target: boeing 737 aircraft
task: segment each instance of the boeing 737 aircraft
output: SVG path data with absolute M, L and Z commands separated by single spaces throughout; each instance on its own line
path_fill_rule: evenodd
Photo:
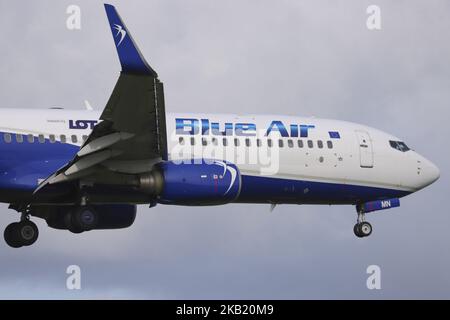
M 20 221 L 6 226 L 4 237 L 9 246 L 16 248 L 33 244 L 38 239 L 38 228 L 29 218 L 34 217 L 45 219 L 49 227 L 79 233 L 90 230 L 127 228 L 135 221 L 136 205 L 143 204 L 153 206 L 160 204 L 194 206 L 221 205 L 231 203 L 267 203 L 273 207 L 278 204 L 342 204 L 355 205 L 358 217 L 353 231 L 358 238 L 371 235 L 372 227 L 364 218 L 367 212 L 400 206 L 399 199 L 431 184 L 439 178 L 439 170 L 434 164 L 410 148 L 400 139 L 387 133 L 360 124 L 331 120 L 275 115 L 191 114 L 165 113 L 163 85 L 138 49 L 129 32 L 113 6 L 105 5 L 107 15 L 122 69 L 116 85 L 103 111 L 51 109 L 0 109 L 0 200 L 22 215 Z

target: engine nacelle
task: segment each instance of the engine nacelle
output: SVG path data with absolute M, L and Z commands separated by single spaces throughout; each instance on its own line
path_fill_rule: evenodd
M 216 205 L 229 203 L 236 199 L 239 195 L 241 187 L 241 176 L 237 167 L 233 164 L 224 161 L 200 159 L 202 160 L 191 160 L 187 163 L 176 163 L 172 161 L 163 162 L 158 165 L 158 170 L 161 174 L 164 182 L 161 191 L 158 196 L 158 202 L 166 204 L 193 205 Z
M 229 203 L 238 198 L 241 188 L 241 175 L 236 165 L 225 161 L 211 159 L 190 159 L 183 161 L 166 161 L 156 164 L 150 172 L 138 174 L 128 174 L 118 173 L 94 176 L 89 182 L 95 187 L 86 190 L 92 203 L 113 203 L 129 195 L 124 202 L 131 203 L 145 203 L 146 201 L 178 205 L 217 205 Z M 99 194 L 95 186 L 103 186 L 114 190 L 114 187 L 121 188 L 116 190 L 125 190 L 123 196 L 116 199 L 108 194 Z M 141 195 L 141 198 L 131 197 L 134 191 L 139 191 L 133 195 Z

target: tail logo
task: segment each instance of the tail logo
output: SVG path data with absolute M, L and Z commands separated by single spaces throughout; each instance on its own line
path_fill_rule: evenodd
M 114 28 L 117 32 L 116 36 L 117 38 L 120 34 L 120 38 L 121 37 L 117 45 L 118 48 L 124 39 L 127 33 L 125 29 L 120 25 L 116 24 L 114 24 Z

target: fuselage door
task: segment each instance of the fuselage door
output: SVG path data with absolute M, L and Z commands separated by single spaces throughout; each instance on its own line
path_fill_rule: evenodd
M 372 141 L 368 133 L 369 132 L 363 131 L 358 130 L 356 131 L 355 131 L 358 139 L 360 156 L 360 166 L 364 168 L 372 168 L 373 166 L 373 154 Z

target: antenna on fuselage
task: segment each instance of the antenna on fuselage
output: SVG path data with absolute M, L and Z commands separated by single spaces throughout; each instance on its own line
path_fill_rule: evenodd
M 88 100 L 84 100 L 84 102 L 85 106 L 88 111 L 93 111 L 93 107 L 91 105 Z

